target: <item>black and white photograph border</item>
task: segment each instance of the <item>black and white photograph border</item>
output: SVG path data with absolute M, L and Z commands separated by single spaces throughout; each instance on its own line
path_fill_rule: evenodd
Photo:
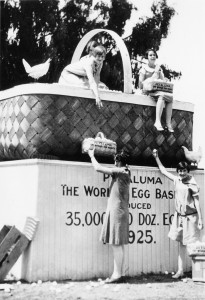
M 205 219 L 204 189 L 205 141 L 203 132 L 204 124 L 204 80 L 205 60 L 204 56 L 205 38 L 203 31 L 205 27 L 205 0 L 91 0 L 89 20 L 101 19 L 94 8 L 97 5 L 111 6 L 115 1 L 121 5 L 126 1 L 134 6 L 118 40 L 128 41 L 136 25 L 153 16 L 151 5 L 162 2 L 175 10 L 169 22 L 167 35 L 161 38 L 157 52 L 157 64 L 180 75 L 170 79 L 173 86 L 173 132 L 164 127 L 158 131 L 154 126 L 156 101 L 141 92 L 132 73 L 137 74 L 137 82 L 140 69 L 135 66 L 147 64 L 147 58 L 139 55 L 132 57 L 132 53 L 126 54 L 130 47 L 124 52 L 125 60 L 130 56 L 130 65 L 132 85 L 132 92 L 127 94 L 122 91 L 105 90 L 109 82 L 100 82 L 102 89 L 95 89 L 92 84 L 87 85 L 91 75 L 84 73 L 88 78 L 83 87 L 60 85 L 57 81 L 45 83 L 52 70 L 52 59 L 47 55 L 42 62 L 34 56 L 35 65 L 25 57 L 21 57 L 22 65 L 22 74 L 15 73 L 10 78 L 17 86 L 4 81 L 5 74 L 11 67 L 12 62 L 11 53 L 7 53 L 8 61 L 4 57 L 8 45 L 19 43 L 17 39 L 18 25 L 14 22 L 15 14 L 10 13 L 10 27 L 7 32 L 3 17 L 3 5 L 10 7 L 11 11 L 22 1 L 29 5 L 33 2 L 49 2 L 49 0 L 0 0 L 1 13 L 0 136 L 0 189 L 1 193 L 0 226 L 0 299 L 36 300 L 40 299 L 103 300 L 110 299 L 140 300 L 144 299 L 155 300 L 205 300 L 205 235 L 204 224 L 198 223 L 199 231 L 199 241 L 192 243 L 186 254 L 184 265 L 184 272 L 179 272 L 179 243 L 168 238 L 176 207 L 175 202 L 176 190 L 172 181 L 165 176 L 169 171 L 171 178 L 179 174 L 177 162 L 183 158 L 188 164 L 194 179 L 193 185 L 200 187 L 197 191 L 203 223 Z M 130 172 L 129 225 L 128 244 L 123 245 L 123 255 L 122 271 L 118 279 L 118 258 L 109 242 L 100 241 L 101 231 L 110 208 L 115 184 Z M 130 149 L 130 165 L 117 165 L 116 153 L 108 149 L 108 143 Z M 92 139 L 92 145 L 96 144 L 96 137 L 101 133 L 102 141 L 97 140 L 100 154 L 89 148 L 84 154 L 81 147 L 86 139 Z M 74 64 L 85 49 L 81 49 L 75 53 L 71 62 L 64 59 L 65 64 L 61 71 Z M 124 89 L 130 90 L 129 74 L 129 66 L 124 62 Z M 34 150 L 34 130 L 39 135 L 38 154 Z M 156 152 L 166 168 L 164 172 L 155 160 Z M 70 0 L 59 0 L 59 8 L 63 9 Z M 52 33 L 44 36 L 48 45 L 52 40 Z M 86 1 L 76 0 L 77 5 L 86 5 Z M 20 133 L 27 129 L 26 140 Z M 184 130 L 186 134 L 181 138 L 179 130 Z M 115 172 L 117 167 L 121 169 L 121 175 Z M 105 27 L 109 34 L 114 28 Z M 165 122 L 165 113 L 162 117 L 162 126 Z M 176 145 L 176 149 L 172 150 L 170 145 Z M 19 133 L 18 140 L 13 137 Z M 33 122 L 34 126 L 30 126 L 28 122 Z M 68 130 L 68 126 L 73 126 L 72 130 Z M 47 139 L 47 146 L 42 142 Z M 53 146 L 56 151 L 49 151 Z M 45 128 L 42 134 L 42 123 Z M 53 129 L 55 134 L 49 135 Z M 90 31 L 96 29 L 96 24 Z M 180 215 L 180 220 L 185 216 Z M 24 115 L 24 121 L 20 118 Z

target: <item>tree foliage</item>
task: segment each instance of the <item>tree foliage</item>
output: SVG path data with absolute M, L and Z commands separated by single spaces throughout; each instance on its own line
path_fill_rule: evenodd
M 122 36 L 124 32 L 124 28 L 126 21 L 130 19 L 131 13 L 134 8 L 132 4 L 125 0 L 111 0 L 109 5 L 104 2 L 98 2 L 93 8 L 91 0 L 69 0 L 64 7 L 60 8 L 57 0 L 33 0 L 29 1 L 17 0 L 5 0 L 0 2 L 1 8 L 1 76 L 0 81 L 2 90 L 20 84 L 31 82 L 33 80 L 27 76 L 22 64 L 22 58 L 26 59 L 30 65 L 34 65 L 44 62 L 50 57 L 52 60 L 49 72 L 43 77 L 38 80 L 41 82 L 57 82 L 63 68 L 70 63 L 73 53 L 80 39 L 89 31 L 96 28 L 110 29 Z M 153 4 L 151 8 L 154 16 L 142 18 L 133 29 L 133 33 L 125 42 L 131 57 L 136 59 L 137 56 L 143 56 L 147 48 L 154 48 L 158 50 L 162 39 L 167 37 L 170 21 L 174 13 L 174 9 L 168 6 L 165 0 L 160 0 Z M 114 42 L 108 34 L 102 34 L 94 38 L 101 40 L 108 50 L 108 52 L 102 73 L 102 81 L 106 83 L 111 89 L 123 89 L 123 74 L 121 58 L 120 54 Z M 178 75 L 165 67 L 170 78 Z M 137 78 L 137 73 L 138 63 L 133 70 Z

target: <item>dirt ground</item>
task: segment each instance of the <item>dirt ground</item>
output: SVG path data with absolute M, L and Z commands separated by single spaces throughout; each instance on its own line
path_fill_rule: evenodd
M 45 282 L 29 283 L 18 281 L 5 281 L 0 284 L 0 299 L 37 300 L 41 299 L 48 300 L 107 300 L 111 299 L 115 300 L 141 300 L 145 299 L 152 300 L 162 300 L 166 299 L 173 300 L 177 299 L 196 300 L 205 300 L 205 283 L 201 282 L 194 282 L 191 278 L 191 273 L 186 273 L 184 279 L 176 280 L 172 279 L 171 274 L 147 275 L 142 275 L 137 277 L 127 278 L 125 283 L 119 284 L 105 284 L 103 280 L 81 281 Z

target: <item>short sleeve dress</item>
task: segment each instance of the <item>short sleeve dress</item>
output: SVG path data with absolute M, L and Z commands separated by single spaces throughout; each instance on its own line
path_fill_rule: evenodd
M 160 91 L 152 92 L 147 92 L 143 91 L 143 93 L 148 95 L 152 97 L 155 100 L 157 100 L 160 95 L 164 101 L 168 102 L 172 102 L 173 100 L 173 94 L 165 92 Z M 139 71 L 139 75 L 140 73 L 143 74 L 145 76 L 144 79 L 144 81 L 151 78 L 154 75 L 155 69 L 157 66 L 155 68 L 151 68 L 147 65 L 144 65 Z M 160 69 L 160 71 L 162 75 L 163 78 L 164 76 L 162 69 Z
M 199 238 L 200 232 L 198 228 L 198 214 L 195 205 L 195 201 L 200 201 L 198 200 L 199 192 L 199 188 L 194 178 L 190 175 L 182 180 L 177 176 L 174 181 L 175 195 L 175 207 L 176 211 L 175 211 L 171 226 L 170 231 L 168 235 L 171 239 L 176 240 L 173 236 L 173 232 L 178 228 L 182 227 L 182 234 L 177 240 L 181 242 L 185 245 L 196 242 Z
M 110 188 L 110 195 L 108 199 L 107 207 L 106 212 L 103 223 L 100 239 L 102 241 L 109 244 L 118 245 L 129 244 L 129 211 L 128 207 L 129 203 L 129 198 L 130 176 L 130 171 L 126 173 L 118 173 L 117 169 L 121 169 L 116 167 L 112 177 Z
M 102 65 L 97 64 L 95 61 L 94 57 L 85 56 L 87 57 L 82 57 L 79 61 L 68 65 L 64 68 L 61 74 L 59 81 L 59 83 L 65 85 L 69 85 L 80 86 L 90 88 L 90 84 L 91 85 L 94 78 L 98 78 Z M 92 78 L 88 78 L 87 75 L 87 70 L 90 69 L 93 76 Z

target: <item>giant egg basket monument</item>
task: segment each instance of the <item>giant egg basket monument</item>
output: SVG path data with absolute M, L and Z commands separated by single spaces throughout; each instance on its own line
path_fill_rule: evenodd
M 112 36 L 121 52 L 124 75 L 124 92 L 101 90 L 100 95 L 103 102 L 103 108 L 99 110 L 95 104 L 94 96 L 90 90 L 82 87 L 64 86 L 57 84 L 32 84 L 20 85 L 1 92 L 0 107 L 0 171 L 1 193 L 4 203 L 1 219 L 2 225 L 9 222 L 15 224 L 20 228 L 28 215 L 36 216 L 40 221 L 37 233 L 31 245 L 24 255 L 22 262 L 21 277 L 29 281 L 42 280 L 83 279 L 108 276 L 113 266 L 109 248 L 99 242 L 99 236 L 107 201 L 110 178 L 94 172 L 88 156 L 82 153 L 81 145 L 84 138 L 95 137 L 99 131 L 117 144 L 118 149 L 125 146 L 131 153 L 130 161 L 132 173 L 130 200 L 130 238 L 127 274 L 133 276 L 141 273 L 171 271 L 176 270 L 176 260 L 177 246 L 168 239 L 167 235 L 174 210 L 173 185 L 159 173 L 151 154 L 153 149 L 157 148 L 165 166 L 174 168 L 179 160 L 184 158 L 181 146 L 192 149 L 193 104 L 174 100 L 172 122 L 175 133 L 163 133 L 155 131 L 153 126 L 155 117 L 155 103 L 148 96 L 132 94 L 130 57 L 122 39 L 115 33 L 108 30 L 96 29 L 85 35 L 78 45 L 73 56 L 72 62 L 79 60 L 84 48 L 90 39 L 101 31 L 105 31 Z M 197 169 L 195 176 L 198 183 L 203 187 L 203 172 Z M 110 157 L 98 156 L 98 161 L 102 163 L 113 163 Z M 191 263 L 187 260 L 187 270 Z M 204 192 L 201 188 L 201 198 Z

